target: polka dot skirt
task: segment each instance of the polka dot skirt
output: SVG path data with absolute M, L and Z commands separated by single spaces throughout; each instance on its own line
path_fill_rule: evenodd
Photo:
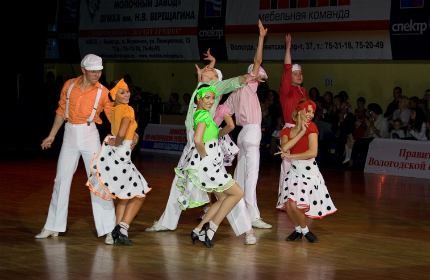
M 224 166 L 231 166 L 233 161 L 235 157 L 238 153 L 240 149 L 237 146 L 233 141 L 228 134 L 219 139 L 219 144 L 223 153 L 224 153 L 224 159 L 223 157 Z
M 204 143 L 207 155 L 205 158 L 201 158 L 193 143 L 183 166 L 178 166 L 175 171 L 179 178 L 177 184 L 178 189 L 182 194 L 178 200 L 181 204 L 181 209 L 198 207 L 209 202 L 207 192 L 222 192 L 231 187 L 235 182 L 230 174 L 226 173 L 223 163 L 224 154 L 219 144 L 218 138 Z
M 134 197 L 145 197 L 146 195 L 151 189 L 142 175 L 131 161 L 130 157 L 131 153 L 130 145 L 133 140 L 124 140 L 122 144 L 118 147 L 110 146 L 103 142 L 100 153 L 94 157 L 91 166 L 91 172 L 89 180 L 87 184 L 90 190 L 104 199 L 109 200 L 113 198 L 126 199 L 130 199 Z M 107 141 L 108 137 L 104 140 Z
M 296 202 L 297 208 L 305 210 L 305 215 L 311 218 L 321 218 L 337 211 L 337 210 L 332 201 L 322 176 L 319 170 L 315 159 L 311 159 L 307 160 L 292 160 L 291 170 L 286 175 L 283 180 L 281 191 L 278 196 L 278 207 L 286 202 Z

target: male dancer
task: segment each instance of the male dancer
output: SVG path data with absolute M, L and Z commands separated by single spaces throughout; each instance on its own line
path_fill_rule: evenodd
M 205 59 L 212 61 L 209 65 L 202 69 L 196 65 L 199 82 L 193 95 L 195 96 L 198 86 L 203 83 L 216 86 L 219 95 L 226 94 L 239 88 L 250 81 L 261 80 L 261 76 L 252 76 L 248 74 L 223 81 L 221 81 L 222 77 L 221 71 L 212 68 L 215 64 L 215 59 L 210 53 L 209 49 Z M 181 212 L 180 205 L 178 199 L 181 195 L 177 188 L 177 182 L 178 178 L 176 175 L 172 183 L 170 195 L 164 212 L 158 221 L 155 221 L 153 226 L 145 230 L 151 232 L 175 230 L 177 226 Z M 251 220 L 245 217 L 246 212 L 240 210 L 246 208 L 243 199 L 235 207 L 235 215 L 228 215 L 227 217 L 236 235 L 240 235 L 245 232 L 249 232 L 249 238 L 245 237 L 245 244 L 255 244 L 255 236 L 252 231 Z M 187 130 L 187 143 L 177 166 L 181 166 L 187 155 L 194 140 L 193 113 L 192 105 L 190 105 L 185 123 Z M 215 111 L 221 97 L 217 97 L 213 106 L 210 112 L 212 119 L 215 115 Z
M 296 108 L 300 100 L 304 98 L 309 98 L 309 96 L 306 92 L 304 87 L 300 87 L 303 81 L 303 77 L 300 65 L 297 64 L 291 65 L 291 36 L 289 33 L 286 37 L 286 52 L 284 60 L 284 67 L 280 90 L 280 101 L 282 108 L 285 125 L 284 128 L 289 127 L 294 127 L 295 122 L 292 118 L 292 114 Z M 291 160 L 283 157 L 279 182 L 279 194 L 281 194 L 282 181 L 285 175 L 289 170 L 291 166 Z M 278 201 L 276 208 L 280 209 L 284 209 L 285 206 Z
M 273 228 L 262 220 L 257 204 L 256 190 L 258 178 L 260 159 L 261 123 L 262 118 L 261 109 L 257 94 L 258 82 L 254 81 L 237 90 L 231 94 L 225 103 L 224 103 L 236 117 L 236 124 L 243 127 L 238 136 L 237 144 L 240 150 L 238 154 L 238 160 L 234 175 L 234 180 L 242 187 L 247 208 L 250 214 L 253 228 Z M 265 71 L 261 66 L 264 40 L 267 31 L 259 19 L 259 40 L 257 49 L 254 59 L 254 64 L 249 65 L 248 72 L 253 76 L 261 75 L 267 78 Z

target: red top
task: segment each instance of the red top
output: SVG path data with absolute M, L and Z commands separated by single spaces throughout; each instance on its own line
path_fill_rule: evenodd
M 356 128 L 355 129 L 352 134 L 353 135 L 353 139 L 356 140 L 360 139 L 364 137 L 365 137 L 365 132 L 366 130 L 364 126 L 360 126 Z
M 309 140 L 308 138 L 309 134 L 314 133 L 319 134 L 318 130 L 316 126 L 313 122 L 309 122 L 309 125 L 306 130 L 305 135 L 303 135 L 299 141 L 290 149 L 290 154 L 299 154 L 309 150 Z M 292 127 L 287 127 L 282 130 L 280 134 L 280 137 L 284 136 L 284 135 L 288 137 L 289 140 L 290 138 L 290 134 Z
M 285 123 L 295 124 L 295 122 L 292 118 L 292 114 L 296 108 L 300 100 L 304 98 L 309 98 L 309 96 L 306 92 L 304 87 L 300 87 L 292 85 L 291 86 L 292 64 L 284 64 L 284 68 L 282 78 L 280 89 L 280 101 L 282 108 L 284 120 Z
M 368 109 L 364 108 L 361 110 L 360 111 L 357 107 L 355 110 L 355 116 L 358 118 L 362 118 L 366 117 L 366 114 L 367 110 Z

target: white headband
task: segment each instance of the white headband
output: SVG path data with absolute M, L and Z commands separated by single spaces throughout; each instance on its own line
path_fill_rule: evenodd
M 299 70 L 301 70 L 301 66 L 297 64 L 293 64 L 295 65 L 292 65 L 292 72 Z
M 219 70 L 215 68 L 214 69 L 217 73 L 219 80 L 220 81 L 222 81 L 223 76 L 220 70 Z

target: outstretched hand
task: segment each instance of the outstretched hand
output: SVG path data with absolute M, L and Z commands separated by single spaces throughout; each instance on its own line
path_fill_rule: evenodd
M 203 55 L 205 56 L 204 60 L 208 60 L 211 61 L 211 62 L 216 60 L 210 53 L 210 47 L 205 54 L 204 52 Z
M 195 64 L 196 69 L 197 71 L 197 75 L 199 79 L 200 82 L 201 78 L 201 77 L 204 72 L 208 69 L 209 69 L 209 65 L 207 65 L 203 68 L 201 70 L 197 64 Z
M 286 48 L 289 49 L 291 48 L 291 36 L 292 35 L 288 34 L 286 36 Z
M 256 76 L 251 75 L 249 74 L 245 74 L 243 77 L 246 79 L 243 82 L 243 84 L 247 84 L 250 80 L 251 81 L 265 82 L 265 77 L 260 75 Z
M 262 20 L 259 20 L 259 24 L 258 25 L 260 33 L 260 36 L 263 37 L 267 34 L 268 29 L 267 28 L 265 29 L 261 21 Z

